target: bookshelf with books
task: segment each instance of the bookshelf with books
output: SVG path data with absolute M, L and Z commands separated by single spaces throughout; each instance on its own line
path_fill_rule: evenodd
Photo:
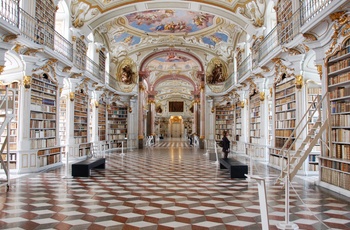
M 17 147 L 18 139 L 18 122 L 17 118 L 18 108 L 18 100 L 19 86 L 17 81 L 6 86 L 1 84 L 0 89 L 0 101 L 6 100 L 6 87 L 8 91 L 7 97 L 9 104 L 10 112 L 13 112 L 14 116 L 11 121 L 9 125 L 10 128 L 9 133 L 9 169 L 17 169 L 18 165 L 17 164 L 17 151 L 18 145 Z M 7 125 L 0 137 L 0 143 L 2 147 L 6 139 L 7 135 Z M 4 161 L 7 165 L 7 147 L 5 147 L 1 155 L 1 156 Z M 5 108 L 1 106 L 0 110 L 0 114 L 5 114 Z M 0 123 L 1 125 L 6 117 L 0 117 Z M 0 168 L 2 168 L 1 164 Z
M 90 143 L 88 143 L 89 138 L 88 137 L 88 117 L 89 113 L 88 111 L 89 101 L 89 97 L 88 96 L 83 89 L 80 89 L 75 91 L 74 104 L 74 142 L 78 147 L 79 150 L 78 157 L 84 156 L 88 154 L 89 154 L 90 148 Z
M 330 135 L 331 149 L 323 151 L 320 160 L 320 184 L 327 188 L 332 187 L 332 190 L 336 190 L 344 194 L 350 195 L 350 115 L 350 38 L 347 39 L 339 50 L 338 50 L 328 59 L 327 74 L 328 91 L 330 100 L 331 126 Z
M 217 106 L 216 109 L 215 128 L 215 138 L 218 142 L 219 141 L 221 140 L 223 135 L 223 131 L 227 131 L 228 136 L 232 136 L 233 123 L 234 119 L 234 112 L 231 105 L 227 105 L 225 106 Z
M 57 145 L 57 127 L 58 129 L 57 120 L 57 87 L 56 83 L 50 80 L 48 75 L 46 73 L 32 76 L 31 93 L 30 120 L 30 149 L 37 151 L 37 167 L 45 167 L 61 163 L 61 147 Z
M 242 111 L 241 103 L 239 102 L 237 102 L 235 108 L 235 126 L 234 130 L 235 132 L 234 137 L 235 135 L 235 141 L 240 141 L 242 134 L 242 124 L 241 109 Z
M 275 166 L 278 168 L 280 168 L 283 162 L 283 160 L 279 150 L 283 147 L 290 136 L 293 132 L 295 128 L 296 124 L 296 96 L 295 81 L 295 77 L 288 77 L 290 78 L 285 78 L 275 85 L 275 109 L 274 113 L 275 119 L 274 147 L 271 147 L 269 153 L 269 161 L 271 166 Z M 292 151 L 296 148 L 292 145 L 291 149 Z M 287 142 L 286 148 L 290 147 Z M 290 140 L 291 143 L 295 140 Z
M 67 97 L 61 97 L 60 99 L 60 103 L 59 122 L 59 132 L 60 144 L 62 147 L 62 154 L 65 155 L 66 144 L 66 138 L 67 132 L 66 128 L 67 124 Z
M 106 103 L 104 100 L 100 99 L 99 101 L 98 110 L 98 131 L 99 141 L 105 141 L 106 139 Z
M 310 106 L 309 116 L 308 114 L 309 121 L 307 127 L 308 125 L 308 130 L 311 129 L 319 117 L 317 110 L 314 114 L 315 109 L 316 110 L 314 102 L 316 103 L 321 99 L 322 89 L 322 88 L 318 86 L 319 87 L 312 86 L 310 85 L 307 89 L 307 95 L 308 109 Z M 305 169 L 308 173 L 307 174 L 313 173 L 318 174 L 319 168 L 319 163 L 318 159 L 320 155 L 321 149 L 321 147 L 319 143 L 315 145 L 310 153 L 306 162 Z
M 258 92 L 254 92 L 250 97 L 249 109 L 250 111 L 250 143 L 253 144 L 259 144 L 261 133 L 261 120 L 260 101 L 259 94 Z
M 127 107 L 118 105 L 115 103 L 111 103 L 111 104 L 108 110 L 108 141 L 110 145 L 110 148 L 120 148 L 121 146 L 121 142 L 124 141 L 127 136 Z

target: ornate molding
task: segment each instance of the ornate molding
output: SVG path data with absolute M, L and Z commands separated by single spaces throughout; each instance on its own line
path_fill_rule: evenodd
M 318 38 L 314 35 L 310 33 L 304 33 L 303 36 L 305 38 L 305 42 L 307 42 L 316 41 L 317 39 Z
M 4 70 L 5 66 L 2 66 L 1 64 L 0 69 L 0 74 L 2 74 Z
M 84 26 L 85 22 L 86 22 L 94 18 L 101 13 L 100 12 L 97 8 L 91 8 L 90 5 L 80 1 L 71 1 L 70 7 L 70 11 L 72 20 L 72 25 L 76 28 L 80 28 Z
M 261 66 L 263 67 L 259 67 L 264 71 L 262 72 L 270 72 L 270 71 L 269 67 L 265 66 Z
M 240 14 L 252 22 L 253 25 L 257 27 L 262 27 L 264 23 L 264 16 L 265 12 L 266 4 L 265 0 L 258 0 L 260 1 L 250 0 L 252 1 L 247 1 L 247 2 L 243 4 L 239 4 L 239 6 L 237 7 L 235 12 Z
M 295 86 L 297 89 L 301 89 L 304 83 L 303 82 L 303 76 L 301 75 L 297 75 L 295 79 Z
M 323 69 L 322 65 L 318 64 L 319 65 L 316 65 L 317 70 L 321 80 L 322 80 L 323 70 Z
M 3 40 L 5 42 L 9 42 L 18 38 L 18 35 L 14 34 L 9 34 L 11 35 L 6 35 Z
M 260 101 L 264 101 L 265 99 L 265 92 L 261 91 L 263 92 L 259 92 L 259 97 Z
M 34 56 L 37 54 L 35 53 L 42 52 L 43 52 L 43 49 L 42 48 L 36 49 L 35 49 L 30 48 L 26 50 L 23 54 L 24 55 L 30 56 Z
M 72 68 L 73 67 L 67 66 L 63 68 L 62 72 L 66 73 L 70 73 Z

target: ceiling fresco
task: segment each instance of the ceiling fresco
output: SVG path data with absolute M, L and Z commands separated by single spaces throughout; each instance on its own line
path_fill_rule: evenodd
M 199 31 L 206 28 L 210 27 L 214 24 L 213 22 L 214 16 L 206 13 L 189 11 L 165 9 L 166 10 L 152 10 L 140 12 L 129 14 L 125 16 L 127 19 L 130 26 L 136 29 L 149 33 L 153 32 L 158 33 L 190 33 Z
M 71 19 L 75 28 L 82 31 L 93 31 L 95 44 L 102 44 L 108 50 L 111 59 L 110 66 L 110 73 L 117 77 L 117 81 L 121 81 L 121 91 L 131 95 L 137 93 L 137 85 L 139 78 L 135 78 L 131 83 L 123 80 L 122 71 L 122 61 L 129 58 L 134 61 L 136 68 L 133 72 L 145 74 L 143 79 L 147 85 L 147 89 L 151 92 L 157 92 L 156 99 L 166 104 L 165 101 L 172 97 L 181 98 L 185 100 L 193 100 L 193 94 L 198 92 L 201 87 L 201 80 L 205 79 L 206 93 L 210 95 L 223 92 L 232 74 L 235 57 L 234 52 L 246 41 L 247 35 L 256 34 L 264 20 L 266 0 L 193 0 L 189 1 L 177 0 L 158 1 L 142 0 L 70 0 Z
M 135 45 L 140 43 L 141 39 L 139 36 L 136 36 L 126 32 L 116 35 L 114 35 L 114 42 L 119 43 L 123 43 L 128 46 L 130 46 Z

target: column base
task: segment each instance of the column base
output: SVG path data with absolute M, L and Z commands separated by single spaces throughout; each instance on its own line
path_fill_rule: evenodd
M 293 223 L 294 222 L 285 223 L 285 222 L 283 223 L 279 223 L 275 226 L 279 229 L 284 230 L 295 230 L 299 229 L 298 225 Z

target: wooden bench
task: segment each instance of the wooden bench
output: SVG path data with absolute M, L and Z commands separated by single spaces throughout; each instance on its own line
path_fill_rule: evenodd
M 230 174 L 230 178 L 246 178 L 245 174 L 248 174 L 248 166 L 245 164 L 239 161 L 232 158 L 226 158 L 228 159 L 221 158 L 219 159 L 220 165 L 220 169 L 229 169 Z
M 89 177 L 90 175 L 90 170 L 94 168 L 103 169 L 105 169 L 105 158 L 93 158 L 78 162 L 72 164 L 72 176 L 75 177 Z

